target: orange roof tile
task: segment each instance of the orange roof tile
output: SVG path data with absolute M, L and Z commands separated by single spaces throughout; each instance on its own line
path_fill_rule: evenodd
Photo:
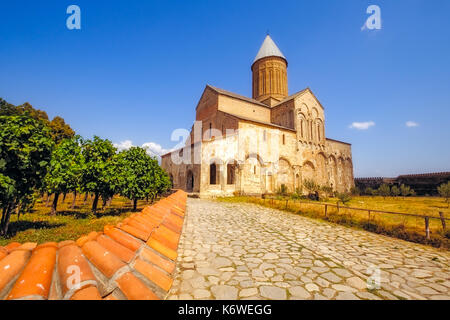
M 104 227 L 103 232 L 92 232 L 74 241 L 51 242 L 42 244 L 13 242 L 0 249 L 0 296 L 9 299 L 30 299 L 113 300 L 123 297 L 130 299 L 161 299 L 150 289 L 158 287 L 165 291 L 169 291 L 173 281 L 172 277 L 185 213 L 187 194 L 182 191 L 178 191 L 159 202 L 145 208 L 140 212 L 125 219 L 115 227 L 110 225 Z M 148 279 L 141 281 L 137 276 Z

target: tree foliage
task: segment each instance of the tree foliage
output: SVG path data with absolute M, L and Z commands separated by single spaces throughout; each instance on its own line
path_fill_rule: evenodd
M 82 146 L 82 141 L 80 137 L 74 137 L 76 138 L 62 140 L 53 150 L 51 159 L 47 174 L 45 178 L 45 189 L 48 194 L 54 194 L 54 197 L 51 214 L 56 214 L 58 199 L 60 194 L 66 194 L 70 192 L 76 192 L 81 182 L 81 174 L 83 170 L 84 160 L 81 150 Z
M 29 204 L 32 195 L 35 190 L 41 188 L 46 174 L 48 165 L 50 161 L 52 149 L 54 144 L 51 138 L 49 129 L 43 121 L 34 119 L 28 115 L 15 115 L 11 116 L 0 116 L 0 203 L 2 211 L 2 218 L 0 228 L 0 232 L 5 236 L 8 230 L 10 216 L 12 211 L 19 206 Z
M 342 192 L 344 193 L 337 193 L 336 197 L 338 198 L 341 203 L 345 205 L 352 199 L 350 194 L 346 192 Z
M 450 206 L 450 181 L 448 182 L 443 184 L 438 187 L 438 191 L 441 197 L 445 198 L 446 203 L 447 201 L 448 206 Z
M 391 188 L 386 184 L 382 184 L 379 188 L 377 194 L 385 198 L 390 195 L 391 191 Z
M 391 195 L 394 197 L 396 197 L 400 195 L 401 194 L 401 190 L 395 185 L 391 187 Z
M 133 201 L 133 210 L 136 210 L 138 200 L 150 197 L 153 199 L 156 195 L 160 194 L 168 190 L 171 186 L 170 179 L 166 172 L 160 167 L 157 160 L 149 156 L 144 148 L 137 147 L 133 147 L 119 153 L 115 158 L 114 164 L 115 170 L 114 176 L 117 182 L 114 184 L 121 195 Z
M 92 206 L 92 211 L 95 215 L 97 211 L 98 200 L 101 195 L 104 199 L 109 198 L 115 194 L 113 172 L 112 167 L 113 163 L 111 161 L 116 152 L 116 149 L 110 141 L 95 136 L 93 140 L 86 140 L 83 145 L 82 154 L 84 160 L 84 164 L 81 176 L 81 189 L 85 192 L 94 193 L 95 197 Z
M 319 191 L 320 187 L 314 180 L 310 179 L 306 179 L 303 181 L 303 185 L 306 190 L 310 193 L 313 193 Z

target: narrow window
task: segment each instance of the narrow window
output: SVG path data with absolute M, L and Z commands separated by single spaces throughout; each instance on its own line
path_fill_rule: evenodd
M 209 137 L 211 140 L 212 136 L 212 123 L 210 123 L 209 126 Z
M 233 164 L 228 164 L 227 167 L 227 184 L 230 185 L 234 184 L 235 182 L 235 165 Z
M 217 167 L 215 163 L 214 163 L 210 165 L 210 185 L 214 185 L 218 184 L 217 173 Z
M 285 134 L 283 134 L 282 137 L 282 142 L 284 146 L 285 144 Z
M 266 141 L 267 137 L 267 133 L 265 129 L 263 132 L 263 141 Z
M 256 164 L 254 167 L 254 173 L 256 176 Z

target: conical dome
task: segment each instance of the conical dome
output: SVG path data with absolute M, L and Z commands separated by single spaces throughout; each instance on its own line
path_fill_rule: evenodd
M 263 58 L 273 56 L 280 57 L 287 61 L 287 60 L 283 54 L 274 42 L 269 35 L 267 35 L 258 53 L 255 58 L 253 63 Z

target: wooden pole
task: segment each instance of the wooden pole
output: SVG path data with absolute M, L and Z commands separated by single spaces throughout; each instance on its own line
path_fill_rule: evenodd
M 371 212 L 369 209 L 368 211 L 368 222 L 370 223 L 371 216 Z
M 426 239 L 429 240 L 430 238 L 429 222 L 429 217 L 427 216 L 423 218 L 425 219 L 425 225 Z
M 327 218 L 327 212 L 328 206 L 329 205 L 325 204 L 325 218 Z
M 287 198 L 286 203 L 285 209 L 287 210 L 288 206 L 288 204 L 289 198 L 288 200 Z
M 340 208 L 339 204 L 339 200 L 337 203 L 337 212 L 339 213 Z
M 439 212 L 440 217 L 443 228 L 444 233 L 446 230 L 446 223 L 445 219 L 444 214 L 443 212 Z

